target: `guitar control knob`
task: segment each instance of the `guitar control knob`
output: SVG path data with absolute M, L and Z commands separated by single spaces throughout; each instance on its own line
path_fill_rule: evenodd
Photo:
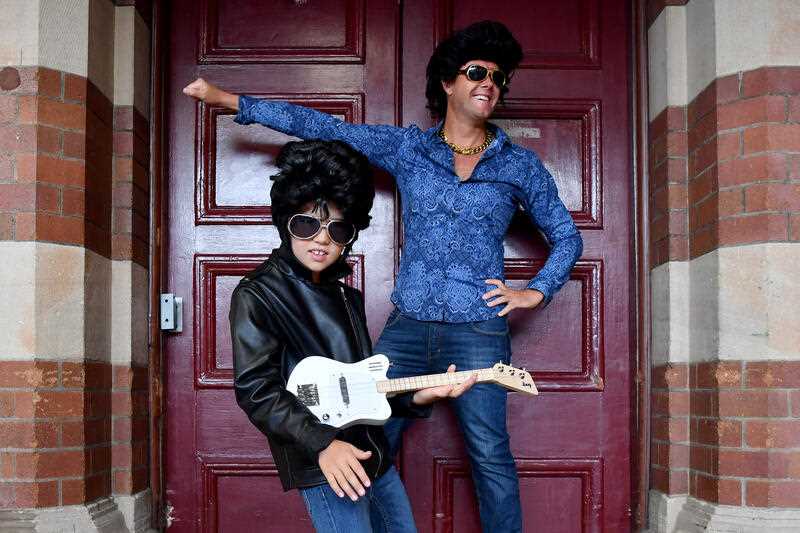
M 329 420 L 330 416 L 327 413 L 322 416 L 323 421 L 325 421 Z

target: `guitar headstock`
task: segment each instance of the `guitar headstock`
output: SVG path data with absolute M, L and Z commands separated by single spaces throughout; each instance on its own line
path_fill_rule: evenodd
M 514 391 L 534 395 L 538 395 L 538 391 L 532 378 L 528 371 L 500 363 L 496 363 L 492 368 L 494 376 L 494 380 L 497 384 Z

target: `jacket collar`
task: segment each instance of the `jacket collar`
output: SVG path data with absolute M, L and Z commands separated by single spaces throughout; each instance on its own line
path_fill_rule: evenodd
M 311 282 L 312 282 L 312 272 L 299 261 L 291 250 L 291 246 L 283 242 L 279 248 L 274 249 L 270 257 L 279 269 L 288 275 Z M 344 254 L 340 259 L 321 273 L 320 283 L 331 283 L 343 278 L 352 273 L 351 267 L 347 263 Z

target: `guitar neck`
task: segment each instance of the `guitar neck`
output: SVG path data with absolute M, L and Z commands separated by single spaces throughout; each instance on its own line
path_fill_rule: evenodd
M 464 382 L 472 375 L 478 373 L 477 382 L 495 382 L 493 368 L 488 368 L 484 369 L 453 372 L 383 380 L 376 382 L 378 392 L 396 394 L 420 390 L 421 389 L 445 385 L 457 385 Z

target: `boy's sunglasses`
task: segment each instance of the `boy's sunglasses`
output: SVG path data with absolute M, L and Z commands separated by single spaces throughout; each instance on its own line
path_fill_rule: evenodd
M 288 226 L 288 230 L 291 236 L 303 240 L 308 240 L 314 238 L 322 229 L 326 229 L 332 242 L 341 246 L 346 246 L 355 240 L 356 229 L 353 224 L 340 220 L 329 220 L 323 224 L 319 219 L 307 214 L 295 214 L 289 219 Z
M 465 68 L 458 71 L 459 74 L 464 74 L 470 81 L 477 82 L 481 82 L 490 76 L 493 83 L 499 87 L 505 86 L 508 81 L 507 75 L 502 71 L 498 69 L 489 69 L 483 66 L 475 64 L 471 64 Z

